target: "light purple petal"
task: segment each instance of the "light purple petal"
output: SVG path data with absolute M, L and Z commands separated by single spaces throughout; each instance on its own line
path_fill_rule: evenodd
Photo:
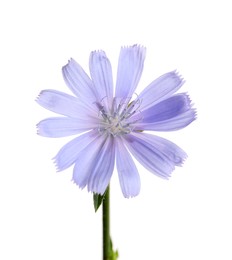
M 80 188 L 84 188 L 88 184 L 88 190 L 96 193 L 103 194 L 108 186 L 110 179 L 112 175 L 114 164 L 114 147 L 112 138 L 107 138 L 107 136 L 101 135 L 87 146 L 79 153 L 77 158 L 75 164 L 73 175 L 73 180 Z
M 108 186 L 113 172 L 115 159 L 115 150 L 114 139 L 112 136 L 108 136 L 96 157 L 93 160 L 91 173 L 88 180 L 88 191 L 89 191 L 100 194 L 104 194 L 105 191 L 107 187 Z
M 117 98 L 128 99 L 126 98 L 131 98 L 137 86 L 142 74 L 144 63 L 145 58 L 146 50 L 144 47 L 137 45 L 132 45 L 134 46 L 126 47 L 122 47 L 120 52 L 118 64 L 117 78 L 116 87 L 116 91 L 115 95 Z
M 187 154 L 178 146 L 172 142 L 164 138 L 150 134 L 144 133 L 133 133 L 133 135 L 141 139 L 155 147 L 164 155 L 171 165 L 176 166 L 182 166 L 182 165 L 187 157 Z
M 37 102 L 43 107 L 53 112 L 70 117 L 77 118 L 86 118 L 88 114 L 92 115 L 97 117 L 97 113 L 89 110 L 80 102 L 77 98 L 62 92 L 54 90 L 42 90 L 37 99 Z
M 167 179 L 170 175 L 171 173 L 174 169 L 174 165 L 167 158 L 159 149 L 159 146 L 152 144 L 149 140 L 143 139 L 143 133 L 134 134 L 134 133 L 125 136 L 126 143 L 130 151 L 135 158 L 146 168 L 153 173 L 159 176 L 160 177 Z
M 99 135 L 97 131 L 91 131 L 89 132 L 77 137 L 63 146 L 54 158 L 54 161 L 56 165 L 58 171 L 61 171 L 69 167 L 73 164 L 75 163 L 80 152 L 96 139 L 97 139 L 98 135 Z
M 143 121 L 136 123 L 134 130 L 142 130 L 165 131 L 172 131 L 180 129 L 185 127 L 189 124 L 196 119 L 196 111 L 192 107 L 191 101 L 186 93 L 182 93 L 173 96 L 141 112 L 140 115 Z
M 174 71 L 172 71 L 161 76 L 148 85 L 141 93 L 138 97 L 141 103 L 141 105 L 140 109 L 143 110 L 148 108 L 154 105 L 163 100 L 168 98 L 180 88 L 184 83 L 183 79 Z
M 113 97 L 113 81 L 111 64 L 104 51 L 95 51 L 90 53 L 89 65 L 91 77 L 93 81 L 94 86 L 98 100 L 99 101 L 104 103 L 107 108 L 110 102 L 111 104 Z
M 37 124 L 37 126 L 38 134 L 45 137 L 49 137 L 53 138 L 62 137 L 78 134 L 85 131 L 93 129 L 98 127 L 98 125 L 97 121 L 84 120 L 64 117 L 51 117 L 53 118 L 48 118 L 41 121 Z
M 160 102 L 157 104 L 145 110 L 141 111 L 141 115 L 143 119 L 143 123 L 151 123 L 158 122 L 170 119 L 175 117 L 191 109 L 191 102 L 189 98 L 185 93 L 181 93 L 173 96 Z
M 184 128 L 196 119 L 196 111 L 193 109 L 192 109 L 188 111 L 171 119 L 159 122 L 152 123 L 146 124 L 148 123 L 144 124 L 141 123 L 136 125 L 134 129 L 135 130 L 142 130 L 161 131 L 175 131 Z
M 116 154 L 116 161 L 118 174 L 121 187 L 124 197 L 129 198 L 129 197 L 133 197 L 138 195 L 140 191 L 140 177 L 138 171 L 134 162 L 131 156 L 124 145 L 121 139 L 117 139 Z
M 91 107 L 94 101 L 95 103 L 96 101 L 96 95 L 95 90 L 94 90 L 92 81 L 90 78 L 83 69 L 74 59 L 70 59 L 67 65 L 65 65 L 62 69 L 63 76 L 65 81 L 67 85 L 76 96 L 81 99 L 81 101 Z

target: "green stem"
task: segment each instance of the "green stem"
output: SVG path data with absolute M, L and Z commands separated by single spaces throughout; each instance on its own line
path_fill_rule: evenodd
M 103 205 L 102 209 L 103 209 L 102 215 L 103 227 L 103 260 L 110 260 L 111 256 L 111 248 L 110 229 L 110 188 L 108 185 L 103 201 Z

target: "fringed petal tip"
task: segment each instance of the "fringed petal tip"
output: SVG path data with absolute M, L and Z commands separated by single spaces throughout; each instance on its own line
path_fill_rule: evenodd
M 186 81 L 180 72 L 176 69 L 172 71 L 171 71 L 168 73 L 166 73 L 170 75 L 170 79 L 171 78 L 175 79 L 176 83 L 177 86 L 178 84 L 178 88 L 177 90 L 181 88 L 186 82 Z
M 66 76 L 66 72 L 67 74 L 66 70 L 68 66 L 69 67 L 72 62 L 72 58 L 70 58 L 67 63 L 63 66 L 62 67 L 61 72 L 62 70 L 62 74 L 65 79 Z
M 182 82 L 184 81 L 185 82 L 184 78 L 183 77 L 177 69 L 174 70 L 169 73 L 174 73 L 172 74 L 179 78 Z
M 104 195 L 104 194 L 106 190 L 105 188 L 105 190 L 101 190 L 101 191 L 90 188 L 87 184 L 87 191 L 90 193 L 95 194 L 93 193 L 97 194 Z
M 75 177 L 72 177 L 71 182 L 72 180 L 72 183 L 76 185 L 82 190 L 86 188 L 89 193 L 104 195 L 105 192 L 107 187 L 105 189 L 105 187 L 103 188 L 99 186 L 94 186 L 89 183 L 90 182 L 84 183 L 79 183 L 78 180 L 75 179 Z M 57 172 L 59 172 L 58 170 Z
M 143 61 L 144 61 L 144 60 L 146 56 L 146 47 L 142 46 L 144 45 L 137 44 L 133 44 L 135 45 L 127 46 L 123 46 L 121 47 L 121 51 L 129 51 L 131 50 L 134 54 L 135 56 L 133 57 L 140 57 L 139 59 Z
M 87 185 L 81 185 L 76 182 L 74 178 L 73 179 L 72 177 L 71 182 L 75 185 L 82 191 L 86 186 Z
M 46 137 L 46 135 L 44 135 L 43 131 L 40 126 L 41 122 L 43 122 L 43 120 L 41 121 L 40 122 L 36 124 L 36 134 L 42 136 Z
M 42 90 L 35 99 L 34 101 L 38 103 L 38 101 L 40 97 Z
M 37 126 L 40 124 L 36 124 L 36 134 L 39 135 L 40 135 L 39 131 L 39 127 Z
M 184 92 L 180 94 L 184 94 L 186 98 L 186 105 L 187 103 L 190 111 L 191 109 L 192 113 L 193 119 L 190 123 L 195 120 L 196 120 L 198 115 L 197 113 L 197 109 L 195 108 L 193 107 L 195 107 L 195 103 L 193 103 L 192 99 L 191 99 L 189 94 L 187 93 L 189 92 Z M 178 77 L 180 81 L 180 85 L 183 86 L 186 82 L 186 81 L 179 72 L 180 71 L 175 70 L 170 73 L 174 73 L 176 77 Z
M 44 132 L 44 127 L 42 126 L 44 121 L 45 120 L 41 120 L 40 122 L 36 124 L 36 131 L 37 135 L 39 135 L 45 137 L 51 137 L 46 134 L 46 129 Z
M 198 112 L 196 108 L 191 107 L 192 112 L 193 114 L 193 118 L 192 122 L 196 120 L 198 117 Z M 194 106 L 194 103 L 191 105 Z
M 89 59 L 89 62 L 90 64 L 97 61 L 100 62 L 104 60 L 105 60 L 109 61 L 106 55 L 105 51 L 104 51 L 100 49 L 92 51 L 91 51 Z
M 137 197 L 139 194 L 139 193 L 134 195 L 130 195 L 126 196 L 128 195 L 122 195 L 125 197 L 123 198 L 130 199 Z
M 77 183 L 77 181 L 73 178 L 72 177 L 71 182 L 75 185 L 81 190 L 85 189 L 86 188 L 88 189 L 86 190 L 90 193 L 95 194 L 104 195 L 106 189 L 103 191 L 96 190 L 92 189 L 87 185 L 89 184 L 85 184 L 85 185 Z
M 188 157 L 188 156 L 185 152 L 181 157 L 179 156 L 175 156 L 175 158 L 173 158 L 173 160 L 175 164 L 175 166 L 180 167 L 182 167 L 187 159 Z
M 162 177 L 161 178 L 168 180 L 172 177 L 173 172 L 175 171 L 176 167 L 183 167 L 184 164 L 188 157 L 186 153 L 184 153 L 181 157 L 179 156 L 175 156 L 174 154 L 174 158 L 173 156 L 172 160 L 174 164 L 172 170 L 166 175 L 168 176 Z
M 46 90 L 44 90 L 40 91 L 40 92 L 36 98 L 35 97 L 35 102 L 36 102 L 40 105 L 41 105 L 40 102 L 41 96 L 43 96 L 43 95 L 45 91 Z
M 57 173 L 65 170 L 73 164 L 69 163 L 71 164 L 65 164 L 64 161 L 63 163 L 59 157 L 59 152 L 57 155 L 52 158 L 52 161 L 55 167 L 55 169 Z
M 50 137 L 48 136 L 44 133 L 43 129 L 41 129 L 40 124 L 41 123 L 39 123 L 37 124 L 36 125 L 36 134 L 40 136 L 46 137 Z
M 177 93 L 175 96 L 181 95 L 185 101 L 184 103 L 186 107 L 186 111 L 188 109 L 193 109 L 194 111 L 193 105 L 194 107 L 194 103 L 192 102 L 192 98 L 191 100 L 189 93 L 188 95 L 188 92 L 184 92 L 180 93 Z
M 98 50 L 91 51 L 90 56 L 91 57 L 93 55 L 97 55 L 106 56 L 106 55 L 105 51 L 104 51 L 100 49 L 96 49 Z
M 198 115 L 197 113 L 197 109 L 195 107 L 195 102 L 194 104 L 188 93 L 186 92 L 187 93 L 183 93 L 186 97 L 186 107 L 188 107 L 188 112 L 189 112 L 188 114 L 191 119 L 188 124 L 189 124 L 196 120 Z
M 194 116 L 194 120 L 197 119 L 198 114 L 197 113 L 197 109 L 195 108 L 195 104 L 192 100 L 187 92 L 185 93 L 188 98 L 189 102 L 190 109 L 193 111 Z
M 136 44 L 132 45 L 125 45 L 121 47 L 121 51 L 123 49 L 137 49 L 135 50 L 139 51 L 145 55 L 146 53 L 146 47 L 140 44 Z
M 64 169 L 59 168 L 58 161 L 57 162 L 57 157 L 56 156 L 52 158 L 52 161 L 55 166 L 56 172 L 60 172 Z
M 64 66 L 62 66 L 62 71 L 64 71 L 66 67 L 70 66 L 71 65 L 72 66 L 78 64 L 74 58 L 70 57 L 70 58 Z
M 47 101 L 48 102 L 52 97 L 52 95 L 58 95 L 56 94 L 63 95 L 61 94 L 66 95 L 68 94 L 64 93 L 63 93 L 59 91 L 52 89 L 45 89 L 41 91 L 40 92 L 36 98 L 35 101 L 39 103 L 39 104 L 43 106 L 43 103 Z

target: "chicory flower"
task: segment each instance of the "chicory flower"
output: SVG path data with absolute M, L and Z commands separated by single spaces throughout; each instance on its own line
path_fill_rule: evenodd
M 61 137 L 73 135 L 79 135 L 63 146 L 54 159 L 58 171 L 64 170 L 74 164 L 73 175 L 73 181 L 81 188 L 87 187 L 88 191 L 103 195 L 109 183 L 115 166 L 115 163 L 122 191 L 125 197 L 133 197 L 139 194 L 140 188 L 140 176 L 132 156 L 147 169 L 154 174 L 165 179 L 169 177 L 176 166 L 182 166 L 187 154 L 175 144 L 163 138 L 150 134 L 145 131 L 171 131 L 178 130 L 187 126 L 196 118 L 196 112 L 191 103 L 189 96 L 185 93 L 175 94 L 185 82 L 175 71 L 166 73 L 150 83 L 138 96 L 134 94 L 143 70 L 146 49 L 138 45 L 122 47 L 119 56 L 116 86 L 114 90 L 111 64 L 104 51 L 93 51 L 90 55 L 89 63 L 90 77 L 74 59 L 70 59 L 67 65 L 62 68 L 64 80 L 74 95 L 70 95 L 56 90 L 43 90 L 36 101 L 43 107 L 62 116 L 43 119 L 37 126 L 39 135 L 50 137 Z

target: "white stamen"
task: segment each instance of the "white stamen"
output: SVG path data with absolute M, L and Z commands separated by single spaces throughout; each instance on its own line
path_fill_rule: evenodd
M 131 132 L 134 128 L 133 124 L 141 120 L 137 119 L 131 122 L 128 119 L 137 112 L 139 108 L 141 103 L 139 99 L 134 100 L 130 103 L 125 103 L 125 100 L 120 100 L 119 104 L 117 104 L 116 100 L 114 97 L 112 104 L 112 106 L 109 113 L 106 111 L 103 105 L 96 101 L 96 105 L 99 110 L 99 117 L 100 121 L 99 128 L 99 133 L 105 133 L 110 134 L 115 137 L 115 136 L 127 134 Z

